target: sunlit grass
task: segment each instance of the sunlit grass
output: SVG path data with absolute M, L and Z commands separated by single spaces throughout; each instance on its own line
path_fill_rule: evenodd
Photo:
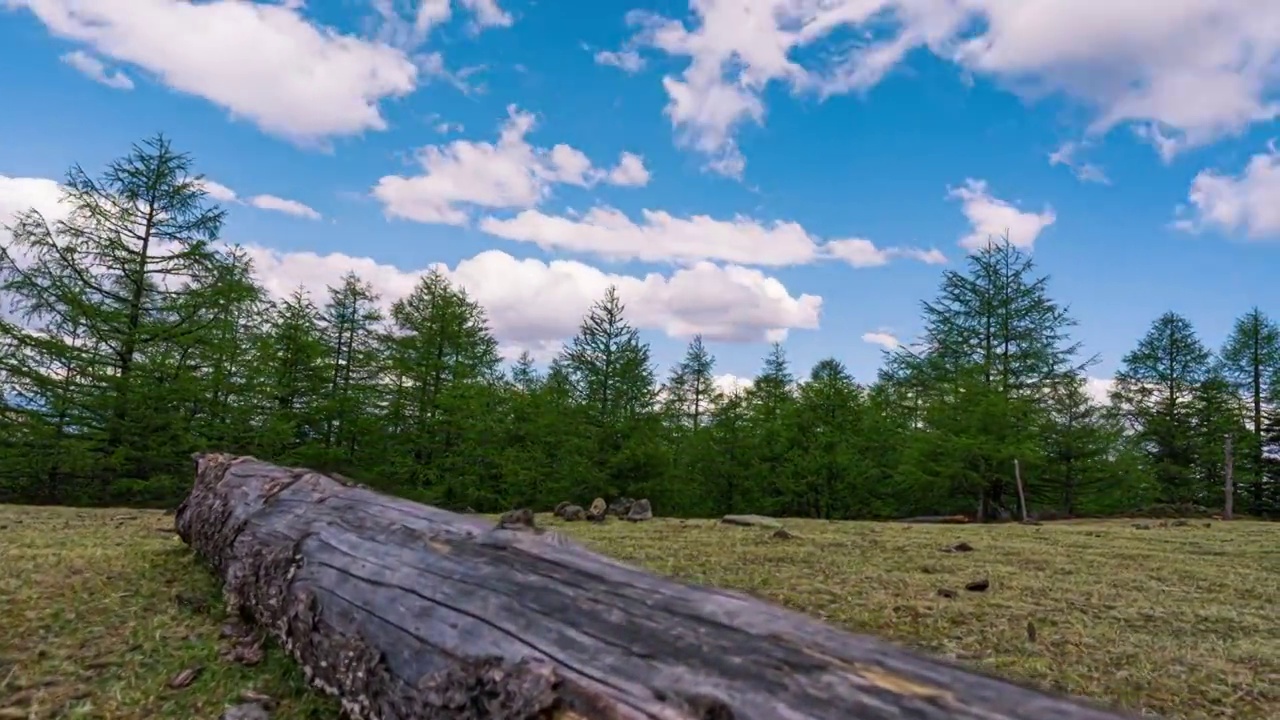
M 1280 718 L 1280 525 L 1246 522 L 1175 525 L 1149 520 L 1150 529 L 1136 529 L 1130 521 L 1052 523 L 1041 526 L 944 526 L 786 521 L 797 539 L 773 539 L 770 530 L 721 526 L 713 521 L 587 524 L 539 518 L 603 552 L 688 581 L 742 589 L 859 632 L 875 633 L 1013 679 L 1172 718 Z M 336 704 L 306 690 L 294 666 L 275 649 L 259 667 L 244 667 L 219 658 L 223 614 L 215 581 L 172 533 L 172 518 L 154 511 L 0 507 L 0 718 L 212 718 L 247 689 L 267 693 L 280 703 L 272 717 L 288 720 L 336 717 Z M 193 665 L 205 668 L 190 688 L 174 690 L 166 685 L 175 674 Z M 963 540 L 974 546 L 973 553 L 945 553 L 940 549 Z M 964 584 L 984 577 L 991 581 L 984 593 L 965 592 Z M 956 591 L 954 599 L 938 596 L 940 587 Z

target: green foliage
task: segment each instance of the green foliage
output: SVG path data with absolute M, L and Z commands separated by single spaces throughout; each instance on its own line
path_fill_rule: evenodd
M 443 273 L 429 272 L 406 297 L 388 303 L 353 273 L 322 293 L 301 289 L 275 300 L 256 282 L 247 254 L 217 241 L 224 212 L 209 203 L 190 161 L 160 136 L 133 149 L 95 180 L 74 167 L 66 182 L 69 219 L 53 223 L 31 211 L 14 219 L 12 244 L 0 249 L 0 298 L 13 313 L 0 316 L 0 502 L 167 505 L 184 496 L 192 451 L 221 449 L 341 473 L 380 489 L 452 508 L 492 511 L 624 495 L 651 498 L 661 514 L 706 516 L 738 511 L 848 519 L 959 512 L 993 518 L 1017 513 L 1019 475 L 1032 511 L 1077 514 L 1126 512 L 1157 503 L 1220 503 L 1226 437 L 1235 444 L 1244 512 L 1280 510 L 1280 332 L 1256 309 L 1241 318 L 1216 363 L 1184 317 L 1163 315 L 1125 360 L 1109 406 L 1093 400 L 1069 310 L 1055 301 L 1028 253 L 1002 239 L 971 255 L 964 269 L 945 272 L 936 298 L 924 304 L 921 341 L 889 353 L 875 382 L 859 383 L 836 358 L 824 358 L 807 372 L 793 369 L 782 344 L 773 344 L 749 387 L 726 392 L 716 381 L 716 357 L 698 336 L 663 381 L 614 287 L 587 311 L 576 335 L 544 366 L 527 352 L 505 367 L 483 309 Z

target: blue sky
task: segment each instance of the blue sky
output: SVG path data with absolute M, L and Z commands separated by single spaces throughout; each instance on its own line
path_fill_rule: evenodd
M 871 380 L 890 337 L 908 341 L 919 331 L 919 302 L 933 295 L 943 270 L 960 266 L 973 239 L 1006 230 L 1032 253 L 1080 322 L 1077 337 L 1102 360 L 1092 373 L 1105 380 L 1155 317 L 1170 308 L 1191 317 L 1207 343 L 1218 347 L 1236 316 L 1255 304 L 1280 315 L 1280 159 L 1270 141 L 1280 130 L 1280 6 L 1241 0 L 1144 0 L 1089 4 L 1059 0 L 714 0 L 561 4 L 540 0 L 341 0 L 273 3 L 224 0 L 0 0 L 0 213 L 32 206 L 56 212 L 56 181 L 74 161 L 93 171 L 158 130 L 191 154 L 231 213 L 224 238 L 251 247 L 268 288 L 283 293 L 301 283 L 317 289 L 354 267 L 391 299 L 411 288 L 418 271 L 440 262 L 487 307 L 505 348 L 552 352 L 606 285 L 616 282 L 665 371 L 694 331 L 712 338 L 721 373 L 752 376 L 771 338 L 783 337 L 800 374 L 824 355 L 841 358 L 861 380 Z

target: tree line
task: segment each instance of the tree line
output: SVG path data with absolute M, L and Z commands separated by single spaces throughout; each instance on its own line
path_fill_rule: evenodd
M 1259 309 L 1241 315 L 1220 351 L 1207 349 L 1186 317 L 1165 312 L 1124 358 L 1107 404 L 1089 396 L 1086 373 L 1095 362 L 1070 335 L 1076 323 L 1028 254 L 1002 239 L 969 256 L 963 268 L 945 271 L 935 298 L 922 304 L 924 333 L 918 342 L 887 352 L 878 377 L 859 383 L 837 358 L 822 359 L 800 377 L 780 344 L 773 344 L 750 386 L 728 394 L 717 388 L 715 358 L 696 336 L 681 361 L 661 375 L 613 288 L 585 314 L 577 333 L 545 368 L 527 354 L 506 367 L 482 307 L 443 273 L 431 271 L 386 310 L 370 284 L 353 273 L 315 296 L 300 288 L 284 299 L 272 298 L 256 280 L 247 254 L 218 240 L 226 212 L 210 201 L 190 158 L 160 136 L 138 145 L 95 178 L 76 165 L 64 182 L 67 217 L 52 222 L 33 209 L 13 217 L 0 262 L 0 502 L 171 505 L 186 495 L 194 451 L 221 450 L 340 473 L 380 489 L 449 508 L 494 511 L 622 495 L 651 498 L 659 514 L 697 517 L 740 511 L 834 519 L 963 513 L 990 519 L 1016 512 L 1015 460 L 1033 512 L 1081 515 L 1119 513 L 1163 503 L 1222 506 L 1226 438 L 1234 445 L 1238 510 L 1261 515 L 1280 511 L 1280 326 Z

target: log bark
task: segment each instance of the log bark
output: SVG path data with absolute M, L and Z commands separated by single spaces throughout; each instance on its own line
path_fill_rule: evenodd
M 848 634 L 808 617 L 740 594 L 666 580 L 581 548 L 558 534 L 496 529 L 493 523 L 386 496 L 312 471 L 278 467 L 252 458 L 199 454 L 194 488 L 175 514 L 178 534 L 220 575 L 229 607 L 265 629 L 301 666 L 312 685 L 338 696 L 352 718 L 386 720 L 571 718 L 577 720 L 772 720 L 787 719 L 1116 720 L 1122 716 L 970 672 L 869 637 Z

